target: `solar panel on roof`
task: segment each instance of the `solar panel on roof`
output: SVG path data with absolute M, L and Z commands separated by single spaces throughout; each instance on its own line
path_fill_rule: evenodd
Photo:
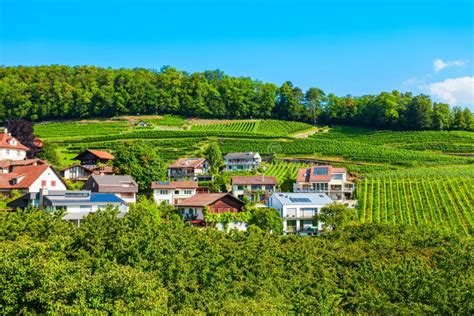
M 327 167 L 324 167 L 320 168 L 315 168 L 314 170 L 314 174 L 317 175 L 328 175 L 328 169 Z
M 308 198 L 300 198 L 290 197 L 290 200 L 295 203 L 296 202 L 310 202 L 312 201 Z

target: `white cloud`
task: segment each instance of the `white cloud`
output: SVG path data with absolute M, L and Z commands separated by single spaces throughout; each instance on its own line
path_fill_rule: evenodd
M 468 106 L 472 108 L 474 107 L 474 77 L 465 76 L 467 77 L 462 77 L 449 79 L 443 80 L 445 81 L 431 83 L 425 86 L 426 90 L 434 97 L 438 99 L 451 105 L 457 105 Z
M 465 65 L 466 65 L 467 62 L 464 60 L 458 60 L 446 61 L 446 62 L 440 59 L 437 59 L 433 61 L 433 67 L 435 72 L 438 72 L 446 68 L 451 67 L 461 67 Z

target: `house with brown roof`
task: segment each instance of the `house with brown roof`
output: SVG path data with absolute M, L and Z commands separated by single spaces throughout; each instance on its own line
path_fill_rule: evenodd
M 84 184 L 84 190 L 89 190 L 93 192 L 104 193 L 112 193 L 123 200 L 127 203 L 136 203 L 136 195 L 138 192 L 138 185 L 132 177 L 128 175 L 97 175 L 93 174 Z
M 234 171 L 251 170 L 258 169 L 262 163 L 262 159 L 259 153 L 255 152 L 238 152 L 234 153 L 227 153 L 224 157 L 224 170 L 229 171 Z
M 197 194 L 177 204 L 178 210 L 185 220 L 196 222 L 204 222 L 204 210 L 207 209 L 208 213 L 211 214 L 227 213 L 229 212 L 233 213 L 240 212 L 244 210 L 245 203 L 231 194 L 229 193 L 204 193 L 200 194 Z
M 326 193 L 333 201 L 343 201 L 351 199 L 355 186 L 353 182 L 349 181 L 349 177 L 345 168 L 337 168 L 330 165 L 324 165 L 320 166 L 315 166 L 308 168 L 299 169 L 298 172 L 296 182 L 293 188 L 293 192 L 305 192 Z
M 209 164 L 206 158 L 180 158 L 168 167 L 168 178 L 171 180 L 189 180 L 196 181 L 198 176 L 202 175 L 207 173 L 209 169 Z
M 61 170 L 60 174 L 63 178 L 72 180 L 73 181 L 86 181 L 92 174 L 101 175 L 113 175 L 115 174 L 114 170 L 112 166 L 102 165 L 97 166 L 93 167 L 83 166 L 79 164 L 74 165 L 70 166 Z
M 0 173 L 0 192 L 4 195 L 8 195 L 13 190 L 18 190 L 23 193 L 28 193 L 39 192 L 40 189 L 47 190 L 66 190 L 67 186 L 62 179 L 50 165 L 46 164 L 32 164 L 28 165 L 10 166 L 11 168 L 9 173 Z
M 259 175 L 253 176 L 235 176 L 231 178 L 232 194 L 236 197 L 240 199 L 247 197 L 251 201 L 261 202 L 265 202 L 268 198 L 271 193 L 276 191 L 277 181 L 275 177 L 271 176 Z
M 80 165 L 83 166 L 90 168 L 94 168 L 101 164 L 105 165 L 106 164 L 111 160 L 115 158 L 113 155 L 106 151 L 95 150 L 91 149 L 86 150 L 75 157 L 74 160 L 80 160 Z
M 172 181 L 170 182 L 153 182 L 151 186 L 153 193 L 154 200 L 158 204 L 165 202 L 171 205 L 174 205 L 197 194 L 198 187 L 198 183 L 194 181 Z
M 24 145 L 20 143 L 17 139 L 10 134 L 5 127 L 4 132 L 0 134 L 0 160 L 24 160 L 26 157 L 27 151 L 31 150 Z
M 26 159 L 24 160 L 4 160 L 0 161 L 0 173 L 8 173 L 12 172 L 15 167 L 26 166 L 34 166 L 39 165 L 46 164 L 46 162 L 40 159 Z

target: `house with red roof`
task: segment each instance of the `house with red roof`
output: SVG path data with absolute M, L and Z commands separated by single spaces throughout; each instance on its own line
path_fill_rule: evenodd
M 89 168 L 93 168 L 99 165 L 100 164 L 107 164 L 107 163 L 115 158 L 112 154 L 106 151 L 95 150 L 91 149 L 86 150 L 75 157 L 74 160 L 79 160 L 81 166 L 84 166 Z
M 193 221 L 191 223 L 204 222 L 204 211 L 206 208 L 209 214 L 231 213 L 242 212 L 244 209 L 245 203 L 231 194 L 229 193 L 204 193 L 200 194 L 197 194 L 187 199 L 182 201 L 177 204 L 178 210 L 185 220 Z
M 268 198 L 271 193 L 276 191 L 277 180 L 274 176 L 256 175 L 254 176 L 234 176 L 231 178 L 232 194 L 236 197 L 240 199 L 246 197 L 251 201 L 261 202 L 265 202 Z
M 198 183 L 194 181 L 172 181 L 168 182 L 152 182 L 151 188 L 153 191 L 153 197 L 156 203 L 159 204 L 165 202 L 171 205 L 175 205 L 182 201 L 187 199 L 197 194 L 198 187 Z
M 31 164 L 10 166 L 10 172 L 0 174 L 0 194 L 7 195 L 13 190 L 17 190 L 25 194 L 28 193 L 36 193 L 40 191 L 40 189 L 47 190 L 67 190 L 67 186 L 59 175 L 50 165 L 43 163 L 39 164 L 33 163 Z
M 24 160 L 26 157 L 27 151 L 31 150 L 24 145 L 20 143 L 17 139 L 10 134 L 5 127 L 4 132 L 0 134 L 0 160 Z
M 326 193 L 333 201 L 345 201 L 351 198 L 355 187 L 354 183 L 350 181 L 346 168 L 337 168 L 330 165 L 323 165 L 321 166 L 315 166 L 308 168 L 303 168 L 298 170 L 296 182 L 293 188 L 293 192 L 305 192 Z
M 209 165 L 207 159 L 203 158 L 180 158 L 168 167 L 168 178 L 171 180 L 190 180 L 194 181 L 198 179 L 196 178 L 199 176 L 207 173 L 209 169 Z

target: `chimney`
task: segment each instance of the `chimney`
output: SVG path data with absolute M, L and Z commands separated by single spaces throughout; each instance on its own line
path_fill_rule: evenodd
M 5 126 L 4 131 L 4 133 L 8 135 L 8 130 Z

